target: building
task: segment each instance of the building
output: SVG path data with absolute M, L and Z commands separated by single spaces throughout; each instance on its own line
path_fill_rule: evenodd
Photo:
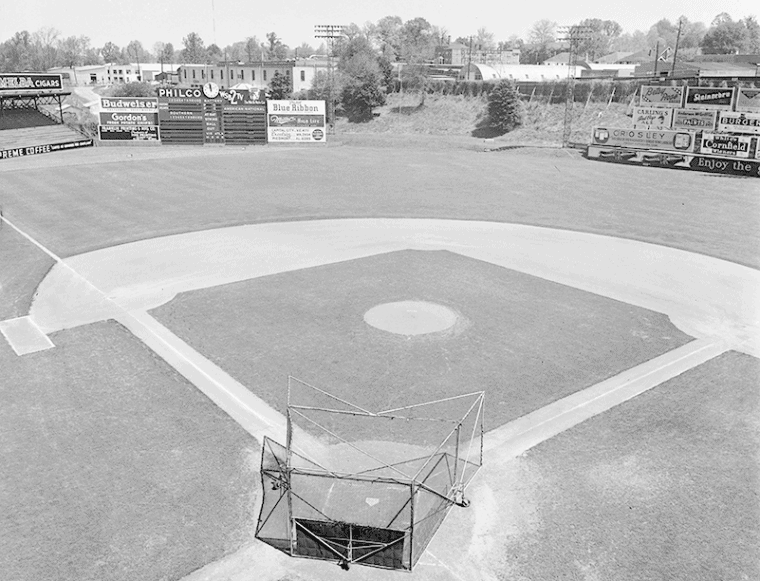
M 457 78 L 461 80 L 478 81 L 496 81 L 500 79 L 508 79 L 517 82 L 543 82 L 564 80 L 568 77 L 569 67 L 565 65 L 546 66 L 542 65 L 498 64 L 487 65 L 480 63 L 472 63 L 461 68 Z M 572 68 L 574 76 L 580 77 L 585 69 L 579 65 Z
M 157 76 L 162 72 L 171 72 L 178 66 L 170 63 L 129 63 L 127 64 L 103 64 L 72 67 L 57 67 L 49 70 L 50 73 L 61 74 L 70 86 L 97 85 L 108 85 L 116 83 L 147 82 L 157 81 Z
M 222 62 L 214 64 L 183 64 L 178 67 L 178 81 L 180 85 L 200 86 L 208 82 L 214 82 L 222 88 L 228 88 L 243 83 L 257 89 L 266 89 L 277 72 L 291 79 L 293 92 L 311 89 L 313 80 L 319 71 L 328 72 L 331 64 L 334 68 L 337 64 L 333 59 L 332 64 L 326 57 L 311 57 L 301 59 L 290 59 L 275 61 L 261 61 L 252 63 L 234 62 Z
M 463 66 L 471 62 L 478 62 L 488 64 L 494 63 L 503 64 L 519 64 L 520 54 L 520 49 L 494 50 L 487 51 L 481 50 L 471 50 L 468 46 L 455 42 L 444 46 L 440 46 L 436 47 L 434 65 L 440 65 Z

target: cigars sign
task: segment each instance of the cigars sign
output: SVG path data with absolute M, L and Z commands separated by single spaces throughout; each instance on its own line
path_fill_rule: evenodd
M 54 74 L 15 73 L 13 74 L 0 74 L 0 93 L 4 92 L 19 91 L 34 91 L 57 90 L 62 89 L 62 75 Z

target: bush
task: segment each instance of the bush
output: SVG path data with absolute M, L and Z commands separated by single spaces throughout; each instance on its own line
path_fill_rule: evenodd
M 291 98 L 292 94 L 292 86 L 290 77 L 282 74 L 278 71 L 276 71 L 269 85 L 270 98 L 274 100 L 283 100 Z
M 521 101 L 520 96 L 513 82 L 502 79 L 495 86 L 488 96 L 488 119 L 489 127 L 501 134 L 507 133 L 522 124 L 523 110 L 523 105 Z
M 156 97 L 156 88 L 149 83 L 145 82 L 132 82 L 130 83 L 116 85 L 112 88 L 110 97 Z

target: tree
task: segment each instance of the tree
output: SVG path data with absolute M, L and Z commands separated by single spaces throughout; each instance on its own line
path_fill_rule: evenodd
M 379 20 L 372 30 L 372 39 L 381 56 L 383 56 L 391 62 L 396 62 L 401 54 L 401 30 L 403 22 L 401 18 L 397 16 L 386 16 Z
M 352 122 L 369 121 L 372 117 L 373 108 L 385 104 L 385 94 L 382 88 L 384 77 L 377 60 L 377 56 L 368 40 L 363 36 L 356 36 L 345 44 L 339 57 L 338 68 L 340 72 L 342 88 L 341 93 L 341 102 L 348 118 Z
M 477 31 L 475 39 L 476 45 L 478 50 L 486 52 L 493 51 L 496 47 L 493 33 L 488 32 L 485 27 L 480 27 Z
M 155 90 L 148 82 L 132 82 L 129 83 L 118 85 L 113 89 L 111 96 L 114 97 L 153 97 L 157 94 Z
M 614 40 L 622 34 L 622 28 L 617 21 L 596 19 L 586 19 L 580 22 L 578 26 L 570 30 L 572 35 L 574 31 L 580 31 L 580 27 L 591 30 L 589 35 L 578 42 L 577 50 L 578 56 L 584 56 L 588 60 L 593 61 L 609 53 Z
M 212 63 L 217 63 L 223 59 L 223 53 L 219 46 L 214 43 L 206 47 L 207 62 Z
M 59 41 L 58 46 L 58 58 L 60 63 L 64 66 L 74 69 L 74 84 L 78 86 L 78 81 L 75 68 L 82 64 L 86 50 L 89 48 L 89 38 L 85 36 L 76 37 L 71 36 Z
M 102 57 L 105 62 L 110 64 L 119 62 L 121 57 L 121 49 L 114 43 L 109 41 L 100 50 Z
M 312 55 L 316 53 L 315 49 L 309 44 L 304 42 L 294 49 L 293 56 L 299 58 L 305 58 Z
M 275 32 L 271 32 L 266 34 L 268 45 L 266 53 L 267 60 L 284 60 L 287 56 L 288 48 L 286 44 L 285 46 Z
M 271 99 L 278 100 L 290 99 L 292 95 L 292 85 L 290 77 L 280 73 L 279 71 L 276 71 L 269 84 L 269 94 Z
M 746 16 L 743 21 L 746 30 L 745 39 L 745 48 L 744 52 L 751 54 L 756 54 L 760 53 L 760 25 L 754 16 Z
M 489 126 L 500 134 L 507 133 L 522 124 L 523 108 L 519 93 L 513 82 L 505 79 L 501 79 L 488 95 L 488 103 L 487 107 Z
M 743 51 L 747 44 L 747 29 L 743 21 L 733 21 L 729 15 L 725 13 L 720 13 L 713 21 L 712 25 L 703 38 L 700 45 L 704 54 L 735 54 Z
M 556 37 L 556 33 L 557 23 L 547 19 L 543 19 L 534 23 L 529 32 L 528 41 L 533 44 L 545 46 L 555 41 Z
M 624 33 L 613 41 L 611 45 L 611 52 L 627 52 L 632 53 L 640 51 L 644 51 L 648 49 L 650 45 L 646 34 L 640 30 L 637 30 L 632 33 Z
M 432 61 L 435 50 L 435 42 L 432 27 L 428 21 L 423 18 L 418 17 L 413 19 L 406 21 L 401 28 L 400 34 L 401 46 L 401 57 L 405 62 L 412 63 L 420 63 Z
M 32 37 L 28 31 L 21 31 L 15 33 L 12 37 L 0 45 L 0 71 L 9 72 L 22 71 L 26 71 L 33 68 L 32 64 L 34 60 Z
M 124 50 L 124 58 L 126 62 L 144 63 L 152 60 L 150 53 L 144 49 L 142 43 L 138 40 L 131 40 Z
M 48 27 L 44 27 L 32 34 L 33 55 L 31 64 L 32 69 L 42 71 L 47 70 L 55 66 L 57 62 L 57 40 L 60 34 L 58 30 Z
M 181 52 L 181 59 L 183 63 L 205 64 L 207 55 L 205 49 L 205 45 L 199 34 L 195 32 L 192 32 L 182 39 L 184 47 Z

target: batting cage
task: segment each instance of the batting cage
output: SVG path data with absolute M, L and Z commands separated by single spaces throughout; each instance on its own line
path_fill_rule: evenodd
M 464 490 L 482 464 L 484 392 L 479 392 L 376 412 L 364 409 L 292 377 L 288 381 L 287 440 L 285 446 L 265 437 L 263 448 L 261 471 L 263 494 L 262 506 L 256 531 L 257 538 L 293 556 L 334 561 L 346 569 L 354 563 L 389 569 L 412 570 L 453 504 L 468 506 Z

